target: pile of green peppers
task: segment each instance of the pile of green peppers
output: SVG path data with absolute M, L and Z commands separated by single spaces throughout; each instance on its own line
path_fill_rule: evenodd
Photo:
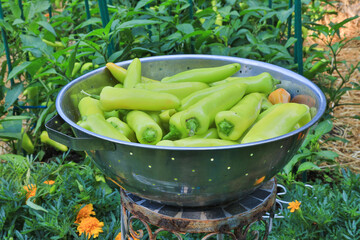
M 266 72 L 250 77 L 232 77 L 241 68 L 240 64 L 234 63 L 217 67 L 192 69 L 158 80 L 152 80 L 141 75 L 141 61 L 135 58 L 126 69 L 111 63 L 105 65 L 112 75 L 119 83 L 114 86 L 107 86 L 103 88 L 98 96 L 85 96 L 80 100 L 78 107 L 81 118 L 77 123 L 81 127 L 100 135 L 123 141 L 162 146 L 185 147 L 198 147 L 221 146 L 254 142 L 276 137 L 290 132 L 303 126 L 311 120 L 311 112 L 309 106 L 302 103 L 292 102 L 272 104 L 268 99 L 268 95 L 275 90 L 279 81 Z

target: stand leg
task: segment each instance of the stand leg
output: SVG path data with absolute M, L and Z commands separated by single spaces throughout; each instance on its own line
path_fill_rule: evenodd
M 129 229 L 128 226 L 128 214 L 126 209 L 123 205 L 122 207 L 121 216 L 121 239 L 127 239 L 126 237 L 128 234 Z

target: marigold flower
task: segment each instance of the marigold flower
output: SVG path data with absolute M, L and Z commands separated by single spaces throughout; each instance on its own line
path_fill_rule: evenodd
M 36 194 L 37 189 L 36 185 L 30 184 L 31 185 L 23 186 L 23 187 L 26 192 L 27 190 L 26 196 L 26 200 L 27 200 L 31 197 L 35 196 Z
M 56 182 L 53 180 L 47 180 L 45 181 L 44 182 L 44 183 L 50 185 L 52 185 Z
M 118 233 L 114 240 L 121 240 L 121 233 L 122 232 Z
M 77 229 L 79 232 L 79 236 L 81 236 L 84 232 L 88 239 L 89 238 L 92 236 L 93 238 L 97 238 L 99 235 L 99 233 L 103 232 L 102 228 L 104 225 L 104 223 L 99 221 L 97 218 L 93 217 L 89 217 L 82 219 L 82 220 L 77 228 Z
M 294 211 L 300 209 L 301 202 L 300 202 L 296 200 L 294 202 L 290 202 L 288 208 L 289 210 L 290 208 L 290 212 L 296 212 Z
M 91 215 L 95 215 L 95 212 L 93 210 L 93 204 L 88 204 L 86 205 L 82 208 L 80 210 L 77 215 L 76 219 L 77 220 L 73 223 L 80 224 L 82 220 L 91 216 Z
M 121 237 L 121 233 L 122 232 L 118 233 L 114 240 L 121 240 L 122 238 Z M 139 240 L 139 239 L 135 237 L 131 234 L 131 235 L 133 239 L 134 240 Z M 127 239 L 130 240 L 130 237 Z

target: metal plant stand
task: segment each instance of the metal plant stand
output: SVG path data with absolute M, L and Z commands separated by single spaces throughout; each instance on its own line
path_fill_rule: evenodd
M 266 240 L 271 230 L 274 214 L 274 209 L 276 201 L 276 193 L 277 187 L 275 178 L 273 178 L 252 193 L 246 197 L 220 206 L 200 207 L 179 207 L 166 205 L 156 202 L 140 198 L 121 189 L 122 218 L 121 227 L 122 239 L 126 239 L 134 237 L 141 239 L 146 233 L 142 230 L 133 230 L 133 224 L 135 219 L 139 220 L 144 226 L 150 240 L 155 240 L 158 234 L 163 231 L 170 232 L 179 239 L 183 239 L 181 234 L 188 233 L 204 233 L 202 240 L 210 239 L 211 236 L 216 236 L 218 240 L 222 240 L 226 235 L 235 240 L 246 239 L 250 226 L 257 222 L 262 222 L 265 226 L 265 230 L 261 237 Z M 261 234 L 257 231 L 252 231 L 251 233 L 255 239 L 259 239 Z M 267 213 L 269 214 L 266 219 L 262 217 Z

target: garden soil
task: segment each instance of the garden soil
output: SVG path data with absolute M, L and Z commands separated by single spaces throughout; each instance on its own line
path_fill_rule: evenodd
M 358 119 L 351 118 L 351 116 L 360 115 L 360 105 L 353 105 L 355 104 L 360 104 L 360 91 L 348 91 L 341 99 L 341 104 L 348 103 L 353 104 L 351 105 L 343 105 L 336 108 L 334 112 L 334 128 L 331 133 L 331 135 L 345 139 L 346 142 L 339 141 L 325 142 L 321 145 L 324 150 L 330 150 L 336 152 L 339 156 L 336 164 L 327 164 L 320 167 L 327 168 L 335 167 L 339 165 L 343 167 L 348 167 L 355 172 L 360 173 L 360 120 Z M 337 16 L 330 15 L 325 18 L 323 23 L 327 24 L 331 21 L 336 23 L 353 16 L 360 15 L 360 4 L 359 0 L 342 0 L 337 2 L 334 8 L 338 12 Z M 341 52 L 338 60 L 346 60 L 349 65 L 351 64 L 356 65 L 360 60 L 360 41 L 352 41 Z M 346 28 L 341 30 L 341 34 L 349 38 L 360 36 L 360 17 L 346 24 Z M 360 73 L 357 69 L 352 76 L 352 81 L 355 82 L 360 83 Z M 321 46 L 321 42 L 315 42 L 311 39 L 307 39 L 305 43 L 307 45 L 317 43 Z M 4 154 L 6 151 L 3 144 L 0 141 L 0 154 Z M 342 73 L 346 73 L 346 66 L 342 65 L 340 69 Z M 1 57 L 0 62 L 4 61 L 5 57 Z

